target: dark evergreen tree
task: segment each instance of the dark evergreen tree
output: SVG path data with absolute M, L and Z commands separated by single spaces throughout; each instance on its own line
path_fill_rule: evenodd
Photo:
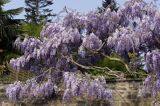
M 51 13 L 52 11 L 52 9 L 47 8 L 47 7 L 52 5 L 53 3 L 53 1 L 51 0 L 25 0 L 26 7 L 25 9 L 26 13 L 25 17 L 26 17 L 27 22 L 31 22 L 36 23 L 36 24 L 41 22 L 41 21 L 45 19 L 46 21 L 50 21 L 49 17 L 52 16 L 53 16 L 55 15 Z
M 20 14 L 23 10 L 23 8 L 19 7 L 21 8 L 12 9 L 8 10 L 4 10 L 3 7 L 6 4 L 10 2 L 10 0 L 0 0 L 0 65 L 2 61 L 5 58 L 6 54 L 7 53 L 13 51 L 13 45 L 12 47 L 14 40 L 15 40 L 17 35 L 19 34 L 20 24 L 20 20 L 16 19 L 13 19 L 14 16 Z
M 118 9 L 117 4 L 115 0 L 103 0 L 102 3 L 102 7 L 98 7 L 98 10 L 101 14 L 101 12 L 105 11 L 106 8 L 110 8 L 113 12 L 113 10 L 117 11 Z

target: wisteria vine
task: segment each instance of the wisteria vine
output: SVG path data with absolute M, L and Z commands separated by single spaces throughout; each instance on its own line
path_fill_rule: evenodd
M 146 64 L 144 66 L 149 75 L 144 83 L 148 88 L 149 86 L 155 97 L 160 89 L 160 49 L 159 51 L 160 43 L 160 12 L 157 8 L 153 3 L 147 3 L 142 0 L 130 0 L 125 3 L 123 8 L 121 8 L 117 11 L 112 11 L 109 7 L 105 11 L 101 13 L 93 12 L 93 11 L 86 14 L 82 14 L 77 12 L 69 12 L 64 18 L 62 22 L 47 23 L 43 28 L 39 38 L 17 38 L 15 42 L 15 46 L 24 53 L 22 56 L 16 59 L 11 59 L 10 64 L 12 68 L 18 71 L 24 70 L 28 70 L 33 72 L 36 77 L 29 80 L 25 82 L 18 81 L 13 84 L 9 85 L 6 91 L 6 95 L 8 96 L 11 101 L 20 101 L 27 97 L 51 97 L 58 94 L 60 82 L 64 84 L 63 95 L 63 101 L 70 101 L 72 96 L 85 96 L 88 98 L 104 100 L 113 100 L 113 98 L 111 90 L 107 90 L 105 80 L 102 75 L 100 78 L 92 78 L 91 75 L 86 74 L 86 70 L 93 69 L 106 70 L 112 71 L 107 67 L 98 67 L 94 66 L 97 61 L 101 60 L 104 56 L 108 56 L 112 53 L 116 53 L 120 55 L 125 61 L 127 65 L 130 61 L 127 53 L 136 53 L 138 58 L 144 53 L 144 61 L 141 61 Z M 71 59 L 72 55 L 76 55 L 76 60 Z M 150 84 L 153 80 L 154 83 Z

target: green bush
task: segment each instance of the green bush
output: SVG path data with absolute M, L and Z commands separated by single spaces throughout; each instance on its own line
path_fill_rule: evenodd
M 102 67 L 107 67 L 114 71 L 119 71 L 126 72 L 127 70 L 122 62 L 121 62 L 114 60 L 110 60 L 110 59 L 106 57 L 105 56 L 102 60 L 98 61 L 96 65 Z M 119 58 L 120 60 L 120 57 L 118 55 L 114 54 L 113 54 L 109 57 Z
M 24 34 L 28 36 L 34 37 L 38 38 L 36 37 L 39 37 L 39 35 L 42 29 L 43 25 L 41 22 L 41 24 L 29 23 L 24 23 L 24 25 L 23 23 L 21 27 L 23 34 Z

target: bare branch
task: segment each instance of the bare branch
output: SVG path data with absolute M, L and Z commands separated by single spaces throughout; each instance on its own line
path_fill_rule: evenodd
M 80 64 L 73 60 L 72 55 L 69 56 L 71 57 L 66 56 L 62 56 L 65 58 L 71 60 L 69 61 L 76 65 L 82 68 L 88 70 L 92 70 L 90 69 L 96 70 L 102 72 L 104 72 L 104 74 L 114 76 L 117 78 L 121 78 L 119 77 L 121 76 L 116 74 L 120 72 L 118 72 L 114 71 L 107 67 L 103 67 L 93 66 L 85 66 L 81 64 Z M 106 71 L 107 70 L 109 71 Z

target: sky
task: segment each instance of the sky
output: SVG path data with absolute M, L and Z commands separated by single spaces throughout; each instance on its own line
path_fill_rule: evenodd
M 61 12 L 60 11 L 66 6 L 68 8 L 70 8 L 77 11 L 82 12 L 86 12 L 90 11 L 95 10 L 102 5 L 102 0 L 54 0 L 54 4 L 51 6 L 49 7 L 54 10 L 52 11 L 55 13 Z M 19 7 L 25 7 L 25 5 L 24 0 L 11 0 L 11 2 L 6 4 L 5 6 L 4 4 L 4 9 L 7 10 L 7 9 L 11 9 Z M 14 18 L 23 19 L 24 17 L 25 11 L 24 13 L 24 11 L 19 15 Z M 125 1 L 126 0 L 116 0 L 118 4 L 122 5 Z

